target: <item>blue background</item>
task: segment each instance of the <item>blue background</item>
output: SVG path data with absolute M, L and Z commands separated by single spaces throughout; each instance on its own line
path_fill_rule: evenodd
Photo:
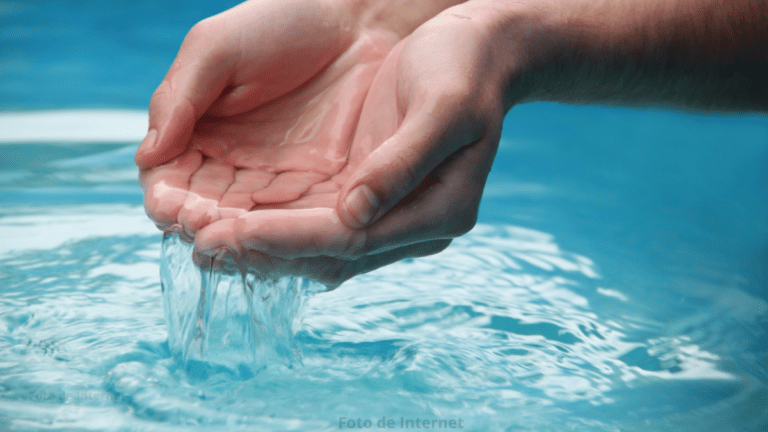
M 563 247 L 594 258 L 614 283 L 632 286 L 662 296 L 688 291 L 686 278 L 710 280 L 716 286 L 736 286 L 765 299 L 768 281 L 768 121 L 765 116 L 701 115 L 667 111 L 542 104 L 531 104 L 513 108 L 506 119 L 503 138 L 481 207 L 480 222 L 516 224 L 552 233 Z M 172 62 L 185 34 L 197 21 L 231 7 L 238 2 L 182 1 L 34 1 L 0 3 L 0 110 L 10 111 L 71 108 L 146 108 L 151 94 Z M 111 191 L 109 198 L 83 189 L 48 193 L 40 187 L 37 195 L 41 201 L 101 202 L 105 199 L 141 203 L 141 192 L 136 184 L 119 191 Z M 98 146 L 61 147 L 49 147 L 49 157 L 79 156 L 104 150 Z M 5 204 L 35 204 L 35 196 L 5 189 Z M 6 164 L 24 159 L 25 149 L 8 145 L 3 151 Z

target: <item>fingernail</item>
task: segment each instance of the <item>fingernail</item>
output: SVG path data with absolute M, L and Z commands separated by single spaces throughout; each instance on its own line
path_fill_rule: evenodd
M 226 244 L 204 245 L 197 243 L 195 245 L 195 253 L 206 256 L 214 258 L 220 260 L 234 260 L 238 255 L 235 249 Z
M 176 223 L 169 225 L 165 232 L 165 235 L 170 236 L 178 235 L 180 231 L 184 230 L 183 229 L 180 224 Z
M 365 185 L 360 185 L 347 195 L 345 202 L 349 214 L 357 225 L 357 228 L 361 228 L 368 224 L 377 211 L 380 205 L 380 201 L 369 187 Z
M 224 271 L 235 263 L 237 256 L 234 250 L 226 246 L 222 246 L 214 249 L 202 249 L 195 247 L 193 254 L 193 261 L 200 267 L 204 269 L 210 269 L 218 271 Z
M 216 256 L 220 251 L 222 247 L 212 247 L 200 246 L 197 242 L 195 245 L 194 252 L 199 255 L 203 256 L 212 257 Z
M 216 249 L 202 254 L 209 256 L 213 258 L 214 262 L 234 261 L 236 257 L 235 251 L 227 246 L 221 246 Z
M 182 241 L 183 242 L 189 244 L 194 244 L 194 234 L 190 233 L 186 228 L 181 230 L 178 233 L 179 237 Z

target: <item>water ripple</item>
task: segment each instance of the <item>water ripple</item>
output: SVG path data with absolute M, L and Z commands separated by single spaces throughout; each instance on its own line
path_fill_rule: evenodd
M 309 295 L 304 284 L 261 284 L 252 276 L 239 279 L 204 273 L 192 265 L 188 246 L 167 243 L 177 277 L 184 275 L 197 292 L 164 286 L 168 313 L 162 311 L 163 294 L 158 283 L 158 236 L 136 233 L 127 223 L 125 235 L 97 236 L 71 240 L 47 249 L 19 248 L 1 255 L 0 338 L 0 428 L 25 430 L 339 430 L 339 417 L 369 419 L 402 418 L 463 419 L 467 430 L 577 430 L 581 431 L 652 430 L 698 430 L 698 416 L 729 418 L 757 403 L 763 391 L 760 359 L 731 354 L 724 359 L 725 345 L 739 352 L 753 352 L 764 336 L 765 312 L 757 305 L 748 310 L 729 301 L 727 314 L 704 312 L 668 323 L 652 321 L 635 312 L 637 299 L 603 279 L 601 269 L 587 257 L 561 250 L 551 235 L 520 227 L 482 225 L 437 256 L 405 261 L 356 278 L 331 292 Z M 202 286 L 217 287 L 217 300 L 202 306 L 217 319 L 209 323 L 204 355 L 194 355 L 184 344 L 195 340 Z M 265 342 L 274 349 L 267 355 L 242 355 Z M 266 315 L 247 305 L 268 305 L 267 296 L 276 308 Z M 743 414 L 753 426 L 765 421 L 763 413 Z M 23 215 L 12 221 L 24 224 Z

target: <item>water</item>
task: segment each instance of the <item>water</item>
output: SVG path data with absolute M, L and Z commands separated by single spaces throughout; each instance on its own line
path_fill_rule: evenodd
M 335 431 L 345 429 L 397 430 L 420 422 L 472 431 L 757 431 L 768 429 L 768 119 L 764 116 L 733 117 L 541 104 L 514 108 L 506 120 L 503 139 L 481 206 L 478 227 L 438 256 L 406 261 L 355 278 L 330 293 L 299 280 L 257 283 L 255 277 L 218 276 L 191 266 L 188 246 L 158 232 L 144 214 L 132 156 L 144 130 L 146 103 L 192 23 L 228 5 L 205 2 L 99 3 L 41 2 L 0 4 L 4 50 L 0 51 L 0 194 L 0 430 L 111 431 Z M 31 110 L 21 117 L 12 110 Z
M 263 318 L 274 340 L 240 338 L 208 337 L 205 352 L 194 337 L 195 324 L 174 323 L 173 317 L 199 318 L 200 293 L 175 292 L 180 315 L 163 306 L 180 286 L 160 288 L 158 264 L 163 253 L 166 280 L 190 282 L 186 288 L 218 287 L 217 299 L 208 311 L 222 311 L 230 305 L 223 293 L 237 297 L 249 283 L 236 276 L 217 276 L 192 268 L 190 248 L 171 235 L 163 245 L 138 206 L 100 205 L 21 207 L 3 210 L 0 220 L 2 239 L 27 238 L 28 247 L 3 247 L 0 345 L 2 376 L 0 418 L 2 430 L 338 430 L 350 420 L 395 421 L 393 431 L 405 420 L 461 421 L 465 430 L 555 431 L 684 430 L 757 430 L 764 423 L 765 357 L 766 302 L 735 288 L 723 288 L 712 303 L 699 300 L 696 305 L 670 304 L 664 295 L 647 299 L 635 290 L 606 286 L 604 271 L 590 258 L 561 248 L 551 234 L 510 224 L 482 224 L 438 256 L 402 262 L 354 279 L 333 292 L 312 295 L 310 286 L 262 284 L 260 289 L 284 296 L 271 304 L 295 305 L 275 310 L 271 321 Z M 250 335 L 248 304 L 241 296 L 228 318 L 210 312 L 209 334 Z M 654 319 L 648 310 L 660 306 L 667 312 L 664 320 Z M 34 237 L 44 227 L 55 227 L 58 235 Z M 254 295 L 249 301 L 264 304 L 264 295 Z
M 255 272 L 225 271 L 223 263 L 214 257 L 200 267 L 194 263 L 192 257 L 192 245 L 182 241 L 176 232 L 172 231 L 164 235 L 161 259 L 161 272 L 164 309 L 168 326 L 170 352 L 180 357 L 190 373 L 206 375 L 217 368 L 234 374 L 251 376 L 273 363 L 283 363 L 290 366 L 300 361 L 300 348 L 293 337 L 300 323 L 298 314 L 307 295 L 327 290 L 324 286 L 301 278 L 287 277 L 276 279 L 262 277 Z

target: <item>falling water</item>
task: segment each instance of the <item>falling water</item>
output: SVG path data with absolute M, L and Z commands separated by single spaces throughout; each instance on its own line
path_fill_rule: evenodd
M 284 277 L 277 279 L 260 277 L 255 271 L 226 273 L 217 257 L 212 257 L 211 262 L 201 266 L 194 264 L 192 256 L 193 245 L 186 243 L 172 232 L 164 235 L 161 258 L 161 275 L 164 307 L 168 330 L 169 347 L 173 353 L 181 358 L 188 370 L 194 374 L 206 374 L 212 371 L 226 370 L 247 377 L 270 363 L 281 363 L 289 366 L 301 360 L 300 350 L 293 338 L 300 324 L 302 303 L 310 294 L 324 290 L 323 286 L 300 277 Z

